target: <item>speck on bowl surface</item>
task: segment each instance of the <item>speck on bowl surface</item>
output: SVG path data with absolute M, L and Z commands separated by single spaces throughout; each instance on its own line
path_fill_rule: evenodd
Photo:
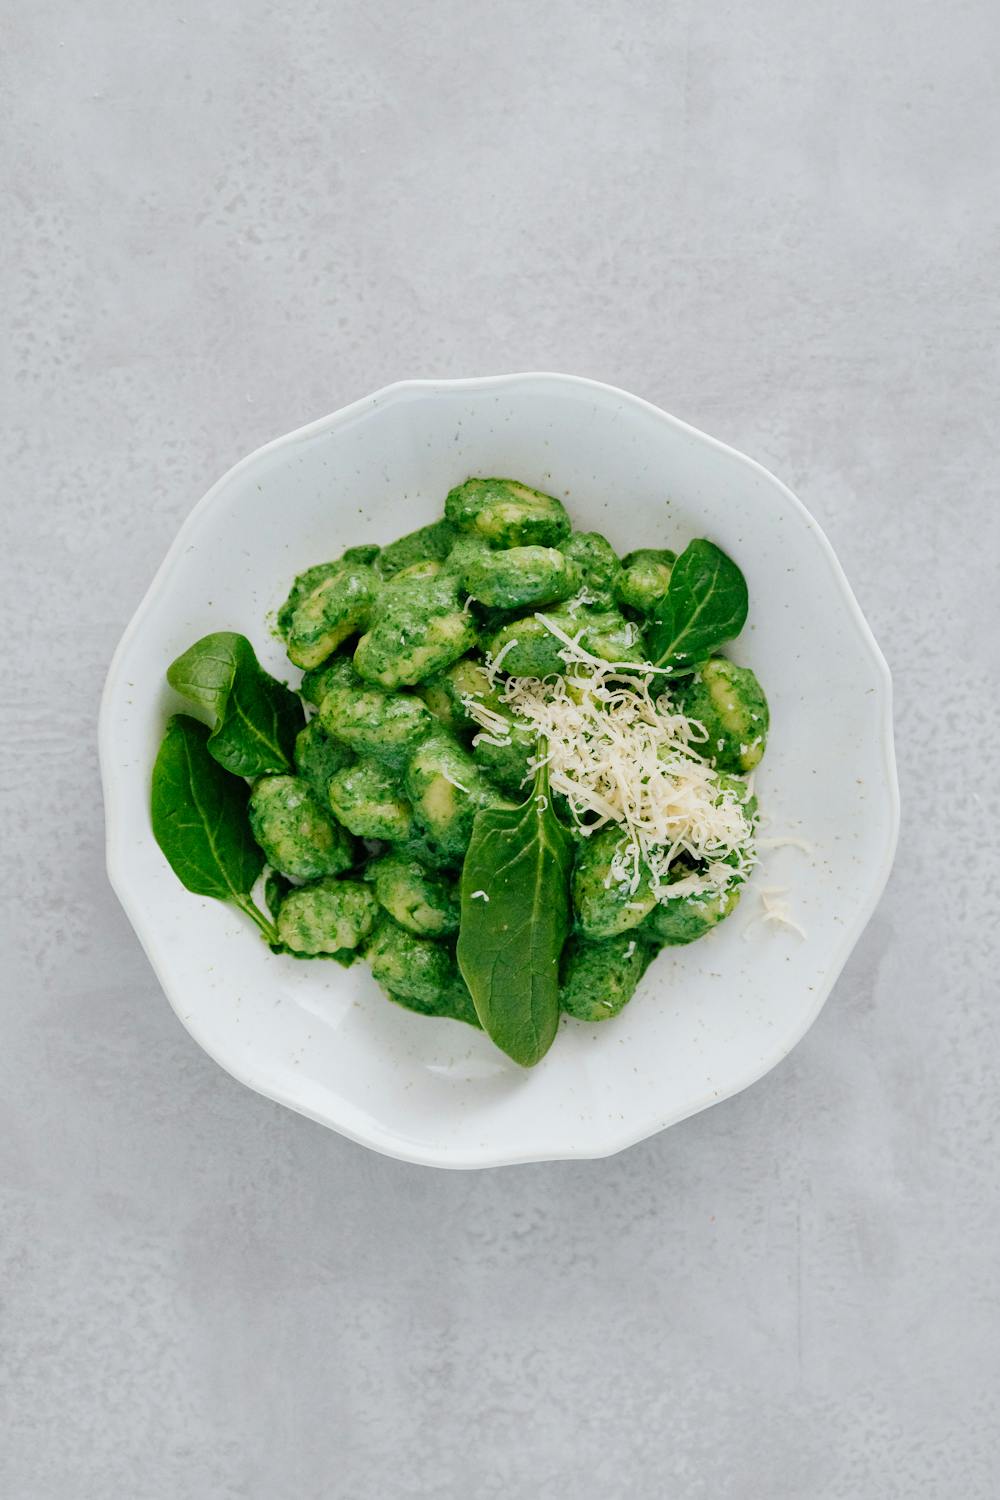
M 110 878 L 176 1012 L 193 1037 L 229 1072 L 256 1090 L 376 1150 L 413 1162 L 458 1168 L 611 1154 L 744 1088 L 779 1063 L 812 1024 L 883 891 L 894 853 L 898 819 L 889 672 L 829 544 L 800 502 L 761 466 L 632 395 L 586 380 L 551 373 L 396 384 L 265 446 L 236 465 L 191 512 L 123 637 L 110 668 L 101 710 L 100 741 Z M 153 841 L 148 807 L 150 771 L 168 713 L 183 706 L 165 685 L 164 667 L 196 638 L 215 629 L 235 629 L 249 636 L 268 670 L 297 680 L 267 625 L 297 571 L 363 541 L 386 542 L 439 515 L 446 492 L 468 475 L 510 475 L 563 497 L 578 527 L 603 531 L 621 553 L 639 546 L 682 546 L 695 535 L 711 537 L 737 560 L 747 577 L 751 603 L 749 624 L 730 652 L 760 676 L 773 710 L 771 740 L 756 782 L 768 837 L 790 836 L 810 845 L 767 849 L 736 913 L 703 941 L 661 954 L 620 1018 L 594 1026 L 564 1020 L 552 1050 L 536 1069 L 524 1073 L 466 1025 L 414 1015 L 385 1000 L 362 963 L 349 970 L 273 955 L 239 913 L 182 889 Z M 807 935 L 758 921 L 761 887 L 787 886 L 790 910 Z

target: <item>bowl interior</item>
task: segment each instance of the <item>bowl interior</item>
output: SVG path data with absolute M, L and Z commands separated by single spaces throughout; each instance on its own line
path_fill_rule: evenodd
M 743 457 L 622 392 L 565 377 L 524 376 L 470 382 L 416 383 L 391 388 L 252 454 L 222 480 L 191 515 L 119 647 L 106 690 L 101 731 L 112 879 L 178 1015 L 203 1047 L 245 1083 L 370 1145 L 409 1159 L 456 1166 L 608 1153 L 752 1083 L 786 1054 L 813 1020 L 882 890 L 897 827 L 887 671 L 829 547 L 811 518 L 778 481 Z M 773 733 L 756 781 L 768 836 L 791 835 L 811 846 L 768 849 L 735 915 L 704 941 L 660 956 L 620 1018 L 594 1027 L 567 1021 L 540 1067 L 525 1074 L 467 1026 L 417 1017 L 387 1002 L 361 964 L 352 969 L 273 956 L 239 915 L 181 889 L 152 840 L 148 810 L 148 776 L 167 713 L 181 707 L 164 682 L 164 666 L 200 634 L 229 627 L 249 635 L 268 669 L 297 680 L 267 625 L 297 571 L 365 540 L 385 542 L 438 516 L 446 490 L 469 475 L 508 474 L 563 497 L 578 527 L 601 530 L 621 553 L 639 546 L 682 546 L 693 536 L 709 536 L 737 560 L 748 578 L 752 613 L 732 656 L 754 667 L 770 698 Z M 807 936 L 760 922 L 760 887 L 787 886 L 789 906 Z

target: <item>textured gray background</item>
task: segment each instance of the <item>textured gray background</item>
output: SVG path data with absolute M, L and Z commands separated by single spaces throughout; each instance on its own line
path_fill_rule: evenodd
M 397 1497 L 722 1500 L 993 1499 L 1000 1491 L 997 1079 L 997 610 L 998 12 L 993 0 L 552 3 L 315 3 L 8 0 L 4 48 L 6 307 L 3 395 L 9 421 L 0 592 L 4 646 L 0 1294 L 0 1493 L 12 1500 L 393 1500 Z M 448 1176 L 383 1160 L 249 1093 L 222 1073 L 181 1031 L 105 881 L 94 733 L 97 701 L 110 652 L 185 512 L 227 465 L 259 443 L 399 376 L 488 373 L 521 368 L 565 369 L 622 384 L 757 456 L 794 486 L 830 533 L 895 672 L 905 824 L 891 887 L 816 1026 L 787 1063 L 746 1094 L 610 1161 Z

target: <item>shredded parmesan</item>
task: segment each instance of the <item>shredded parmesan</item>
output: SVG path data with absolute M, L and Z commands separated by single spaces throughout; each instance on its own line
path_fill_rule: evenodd
M 467 795 L 470 795 L 468 788 L 448 774 L 446 770 L 442 769 L 441 774 L 444 780 Z
M 588 666 L 595 670 L 605 672 L 634 674 L 640 672 L 644 675 L 671 675 L 673 669 L 669 667 L 657 667 L 647 662 L 639 666 L 634 662 L 609 662 L 586 651 L 580 643 L 583 627 L 577 633 L 575 637 L 571 637 L 551 619 L 540 613 L 536 613 L 535 618 L 562 643 L 564 649 L 559 654 L 568 665 Z M 510 642 L 502 649 L 493 665 L 493 671 L 497 671 L 497 663 L 509 647 Z
M 489 902 L 490 898 L 488 894 L 483 890 L 481 889 L 471 893 L 470 899 L 480 899 L 487 903 Z
M 469 716 L 484 727 L 483 731 L 476 735 L 473 740 L 473 745 L 484 742 L 500 746 L 510 745 L 511 739 L 510 733 L 511 723 L 509 719 L 480 702 L 477 697 L 467 693 L 463 695 L 462 702 Z
M 702 724 L 681 714 L 666 692 L 651 693 L 653 678 L 668 671 L 648 664 L 609 663 L 594 656 L 542 614 L 535 616 L 561 641 L 566 674 L 545 679 L 509 677 L 501 684 L 495 678 L 510 641 L 487 667 L 507 716 L 467 695 L 462 703 L 481 731 L 475 741 L 508 745 L 514 726 L 536 738 L 543 752 L 529 763 L 528 781 L 541 761 L 548 765 L 551 790 L 563 794 L 582 836 L 613 824 L 623 834 L 606 881 L 626 897 L 634 897 L 646 875 L 658 902 L 722 890 L 745 878 L 754 864 L 753 821 L 745 806 L 750 794 L 734 777 L 723 781 L 698 751 L 708 737 Z M 678 879 L 670 867 L 682 854 L 698 868 Z
M 491 687 L 495 687 L 497 674 L 500 669 L 502 661 L 507 655 L 519 642 L 514 638 L 505 643 L 496 656 L 487 660 L 487 676 Z
M 769 923 L 783 925 L 795 932 L 804 940 L 807 936 L 805 929 L 791 917 L 786 897 L 788 887 L 774 886 L 758 888 L 762 909 L 744 928 L 744 939 L 757 924 Z

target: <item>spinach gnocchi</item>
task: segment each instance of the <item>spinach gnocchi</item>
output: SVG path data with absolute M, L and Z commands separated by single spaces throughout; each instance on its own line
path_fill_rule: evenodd
M 469 478 L 448 493 L 441 518 L 387 545 L 359 545 L 296 576 L 275 621 L 289 659 L 303 674 L 297 693 L 264 674 L 245 638 L 224 633 L 198 641 L 170 668 L 170 680 L 213 724 L 175 715 L 153 772 L 154 832 L 173 868 L 190 889 L 232 901 L 253 918 L 277 954 L 350 963 L 363 956 L 389 998 L 410 1010 L 480 1026 L 516 1061 L 528 1067 L 544 1055 L 562 1014 L 591 1024 L 620 1014 L 659 950 L 699 940 L 731 914 L 753 863 L 757 807 L 748 778 L 764 754 L 769 726 L 768 702 L 752 670 L 720 654 L 747 617 L 746 585 L 736 564 L 710 542 L 696 539 L 683 552 L 644 546 L 621 557 L 601 533 L 575 530 L 562 501 L 515 479 Z M 263 873 L 266 913 L 251 895 Z

